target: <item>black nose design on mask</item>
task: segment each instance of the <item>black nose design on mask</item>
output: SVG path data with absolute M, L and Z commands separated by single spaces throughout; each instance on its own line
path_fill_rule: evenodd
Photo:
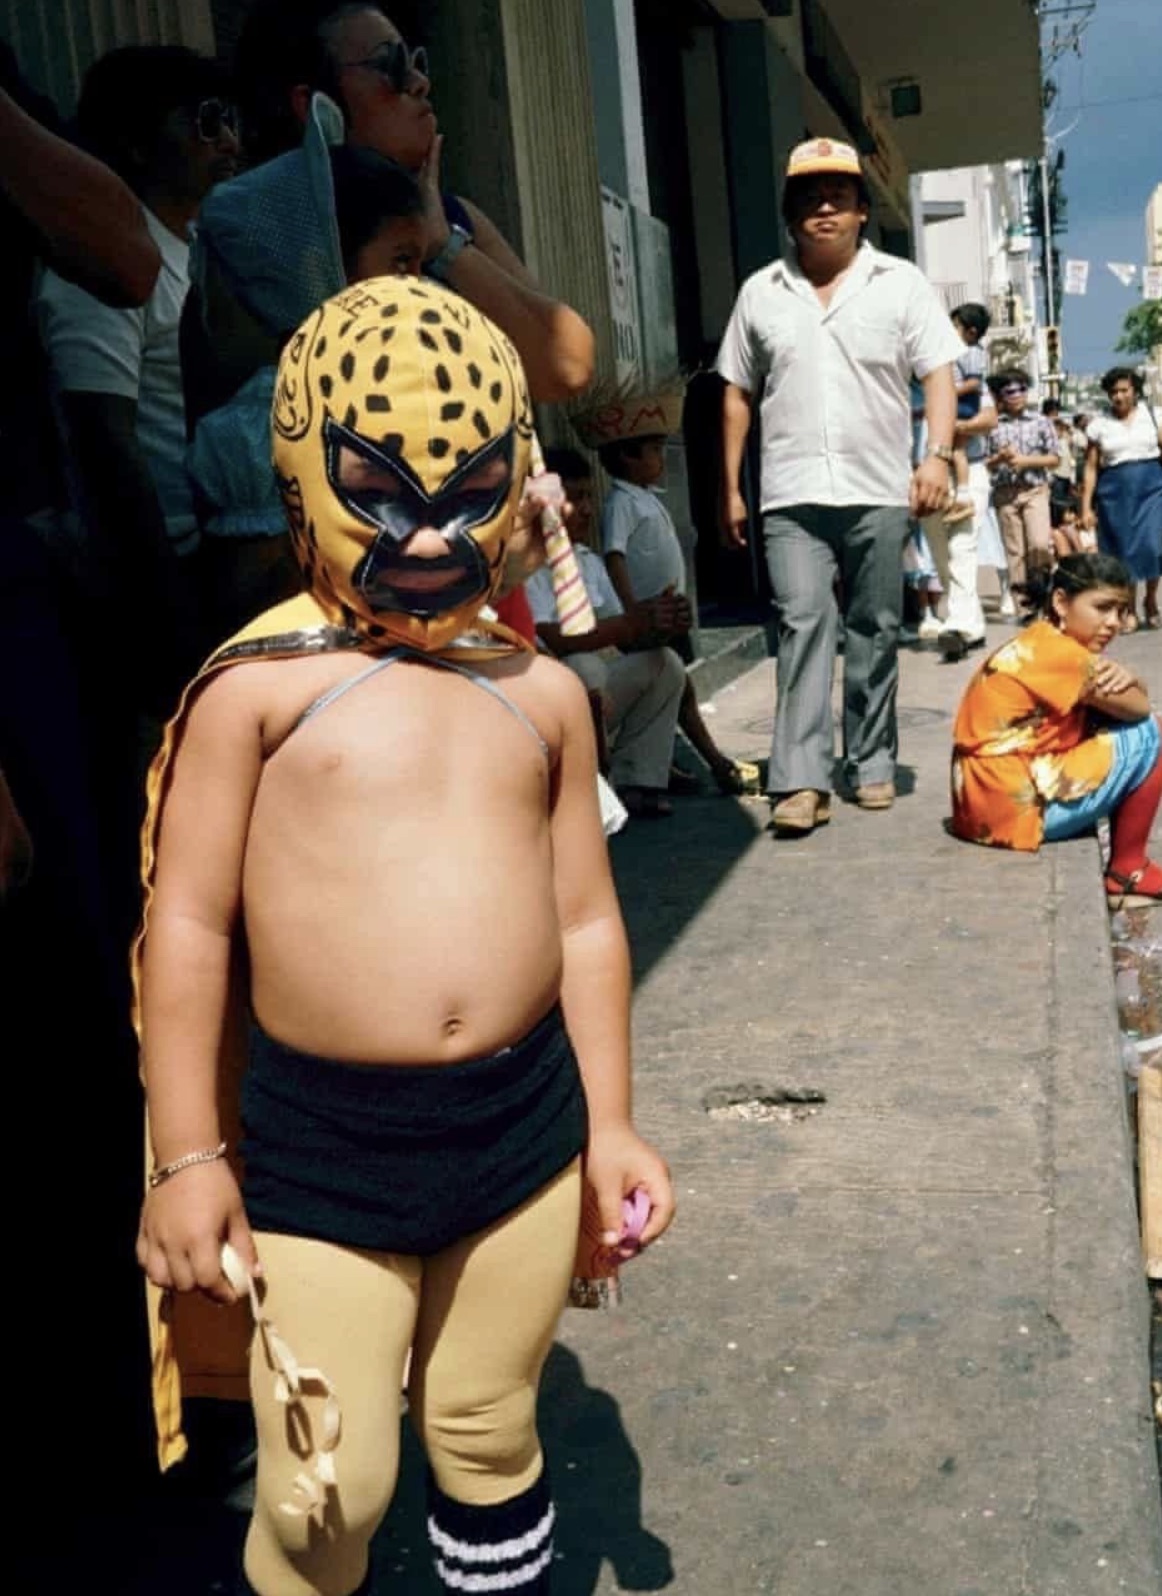
M 354 516 L 377 531 L 375 541 L 353 573 L 353 581 L 372 609 L 404 613 L 423 618 L 445 613 L 488 591 L 494 576 L 483 551 L 469 534 L 496 517 L 511 489 L 515 433 L 512 427 L 459 463 L 434 495 L 429 495 L 406 460 L 397 453 L 328 417 L 324 424 L 327 477 L 337 498 Z M 435 529 L 449 546 L 449 554 L 435 559 L 407 555 L 406 544 L 421 527 Z M 344 462 L 344 450 L 354 458 Z

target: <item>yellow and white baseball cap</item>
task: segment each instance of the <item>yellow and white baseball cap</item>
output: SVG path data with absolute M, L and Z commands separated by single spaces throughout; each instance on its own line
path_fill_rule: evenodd
M 823 173 L 841 173 L 859 177 L 863 175 L 858 153 L 851 145 L 827 138 L 817 138 L 800 143 L 792 149 L 787 163 L 786 178 L 792 178 Z

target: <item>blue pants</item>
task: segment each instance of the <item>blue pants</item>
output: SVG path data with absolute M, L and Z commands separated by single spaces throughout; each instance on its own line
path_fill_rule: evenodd
M 1152 714 L 1138 722 L 1109 727 L 1114 755 L 1109 773 L 1099 787 L 1075 800 L 1049 802 L 1044 813 L 1044 841 L 1051 842 L 1078 836 L 1093 828 L 1099 820 L 1110 816 L 1127 796 L 1147 779 L 1162 753 L 1162 733 L 1158 719 Z

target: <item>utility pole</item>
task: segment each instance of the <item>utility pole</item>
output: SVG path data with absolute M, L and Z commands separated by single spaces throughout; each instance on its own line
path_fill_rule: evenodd
M 1047 148 L 1040 161 L 1043 238 L 1043 266 L 1045 282 L 1047 325 L 1052 326 L 1056 324 L 1056 309 L 1054 283 L 1054 267 L 1052 233 L 1052 220 L 1048 153 Z

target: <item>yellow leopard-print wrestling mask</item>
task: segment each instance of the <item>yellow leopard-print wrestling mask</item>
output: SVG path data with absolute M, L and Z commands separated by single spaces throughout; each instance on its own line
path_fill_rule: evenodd
M 505 334 L 462 298 L 424 281 L 394 277 L 359 283 L 326 302 L 292 335 L 280 363 L 272 416 L 274 460 L 294 541 L 309 589 L 332 621 L 371 639 L 405 643 L 430 652 L 445 647 L 467 629 L 500 585 L 506 548 L 528 470 L 533 417 L 521 361 Z

